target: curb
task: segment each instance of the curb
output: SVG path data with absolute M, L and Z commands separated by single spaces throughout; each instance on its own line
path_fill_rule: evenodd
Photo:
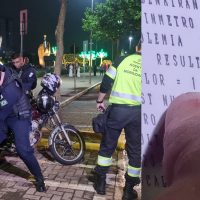
M 122 133 L 119 138 L 118 141 L 117 148 L 115 149 L 119 152 L 124 150 L 125 148 L 125 137 L 124 133 Z M 86 150 L 99 151 L 100 143 L 99 141 L 99 143 L 95 142 L 85 142 L 86 148 Z M 99 139 L 100 141 L 101 137 L 100 134 L 95 133 L 91 131 L 87 131 L 87 132 L 84 131 L 79 133 L 81 133 L 81 135 L 86 135 L 86 136 L 90 135 L 91 136 Z M 39 144 L 38 142 L 37 147 L 41 147 L 48 148 L 48 138 L 41 138 Z
M 87 88 L 84 90 L 69 98 L 61 102 L 60 106 L 63 107 L 68 104 L 72 102 L 74 100 L 78 98 L 86 93 L 90 90 L 99 85 L 100 85 L 101 82 L 97 83 L 88 88 Z

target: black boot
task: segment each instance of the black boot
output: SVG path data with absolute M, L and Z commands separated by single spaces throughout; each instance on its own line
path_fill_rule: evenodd
M 98 194 L 105 195 L 106 178 L 106 175 L 102 175 L 97 173 L 94 173 L 94 188 Z
M 35 186 L 37 191 L 40 192 L 45 192 L 46 191 L 45 182 L 44 184 L 44 179 L 42 178 L 36 178 Z
M 140 184 L 140 178 L 138 177 L 130 177 L 126 172 L 125 177 L 126 181 L 124 189 L 124 191 L 123 195 L 122 200 L 136 200 L 138 197 L 137 191 L 133 189 L 133 187 L 139 184 Z
M 126 183 L 124 189 L 122 200 L 136 200 L 138 198 L 138 194 L 137 194 L 136 190 L 133 189 L 133 185 L 130 183 Z

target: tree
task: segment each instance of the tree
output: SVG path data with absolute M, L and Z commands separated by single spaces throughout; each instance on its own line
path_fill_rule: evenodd
M 141 27 L 141 1 L 137 0 L 106 0 L 106 2 L 104 3 L 97 4 L 93 12 L 90 8 L 86 9 L 85 13 L 85 17 L 83 20 L 83 26 L 82 26 L 84 31 L 93 31 L 93 38 L 97 40 L 102 40 L 108 39 L 112 41 L 112 50 L 113 48 L 114 43 L 118 43 L 118 42 L 122 35 L 126 34 L 124 33 L 130 34 L 130 32 L 139 31 L 140 31 Z M 117 46 L 117 50 L 118 52 L 118 48 Z
M 56 59 L 55 63 L 55 67 L 54 72 L 59 75 L 61 74 L 62 61 L 64 50 L 63 40 L 64 32 L 64 27 L 66 12 L 67 0 L 61 0 L 61 7 L 59 15 L 58 21 L 55 32 L 57 48 Z
M 61 7 L 59 15 L 58 21 L 55 32 L 57 48 L 56 59 L 55 63 L 55 67 L 54 72 L 58 75 L 60 76 L 61 72 L 62 62 L 64 51 L 63 39 L 64 33 L 64 27 L 66 12 L 67 0 L 61 0 Z M 56 96 L 59 100 L 60 98 L 60 90 L 58 90 L 57 94 L 56 92 Z

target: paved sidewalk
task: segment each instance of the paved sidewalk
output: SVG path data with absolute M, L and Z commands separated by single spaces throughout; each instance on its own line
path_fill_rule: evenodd
M 102 81 L 103 76 L 98 76 L 100 75 L 95 76 L 91 75 L 91 83 L 89 83 L 90 78 L 89 73 L 81 73 L 81 76 L 79 77 L 73 78 L 75 77 L 70 77 L 63 75 L 61 76 L 62 82 L 60 90 L 61 90 L 61 95 L 65 95 L 70 92 L 76 90 L 77 93 L 84 89 L 92 86 L 96 84 L 97 83 Z M 41 89 L 40 83 L 41 79 L 42 78 L 38 78 L 38 82 L 37 87 L 33 92 L 34 94 L 38 94 L 38 93 Z M 63 99 L 65 99 L 64 97 Z
M 123 182 L 122 179 L 123 170 L 118 170 L 118 161 L 124 166 L 123 160 L 121 160 L 114 155 L 114 160 L 113 165 L 109 172 L 107 176 L 107 184 L 106 195 L 98 195 L 94 190 L 91 182 L 89 182 L 87 178 L 91 171 L 95 165 L 96 158 L 97 156 L 97 152 L 87 152 L 85 156 L 85 162 L 71 166 L 64 166 L 56 162 L 48 156 L 46 151 L 37 151 L 36 154 L 45 177 L 45 181 L 47 188 L 47 192 L 43 193 L 36 192 L 35 188 L 32 183 L 27 169 L 22 161 L 17 157 L 6 157 L 7 162 L 0 162 L 0 199 L 3 200 L 67 200 L 114 200 L 112 199 L 121 200 Z

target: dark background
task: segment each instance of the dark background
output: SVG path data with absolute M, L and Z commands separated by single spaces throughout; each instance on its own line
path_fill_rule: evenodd
M 46 34 L 47 36 L 47 40 L 50 42 L 51 46 L 56 46 L 55 37 L 55 30 L 57 23 L 59 13 L 60 9 L 60 0 L 0 0 L 0 35 L 3 36 L 2 48 L 0 50 L 0 54 L 8 54 L 12 51 L 20 51 L 20 10 L 27 9 L 28 11 L 28 34 L 24 36 L 24 40 L 23 51 L 29 54 L 37 56 L 37 51 L 39 46 L 43 41 L 43 35 Z M 65 25 L 64 42 L 65 53 L 69 53 L 73 48 L 74 42 L 76 46 L 76 50 L 80 53 L 83 49 L 83 40 L 89 40 L 89 33 L 82 30 L 82 20 L 86 7 L 91 7 L 91 0 L 67 0 L 67 8 Z M 94 41 L 93 49 L 98 51 L 102 48 L 106 51 L 111 58 L 111 41 L 102 41 L 98 42 Z M 94 8 L 97 3 L 105 2 L 105 0 L 94 0 Z M 128 46 L 128 39 L 125 40 L 125 45 Z

